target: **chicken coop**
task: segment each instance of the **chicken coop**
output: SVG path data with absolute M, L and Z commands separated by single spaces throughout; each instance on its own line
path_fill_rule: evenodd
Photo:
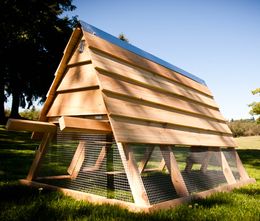
M 147 212 L 172 207 L 198 197 L 204 197 L 218 191 L 227 191 L 255 181 L 246 172 L 235 149 L 236 145 L 226 121 L 222 116 L 211 92 L 203 80 L 161 59 L 82 21 L 72 33 L 56 72 L 38 121 L 10 119 L 7 124 L 8 130 L 25 130 L 33 132 L 32 138 L 41 140 L 27 178 L 21 181 L 23 184 L 54 189 L 76 198 L 100 204 L 105 203 L 119 205 L 132 211 L 143 211 Z

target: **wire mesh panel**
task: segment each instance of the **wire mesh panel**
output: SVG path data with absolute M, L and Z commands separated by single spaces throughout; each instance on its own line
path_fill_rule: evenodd
M 180 170 L 184 180 L 187 188 L 190 194 L 207 190 L 211 189 L 218 186 L 222 184 L 226 184 L 227 182 L 222 170 L 221 159 L 220 152 L 216 149 L 210 149 L 203 147 L 174 147 L 172 149 L 176 158 Z
M 132 145 L 133 154 L 136 162 L 138 166 L 139 170 L 150 204 L 154 204 L 170 200 L 175 199 L 179 197 L 176 192 L 172 182 L 171 177 L 168 171 L 164 169 L 164 164 L 161 151 L 159 146 L 136 145 Z
M 38 177 L 37 179 L 41 182 L 61 187 L 103 196 L 109 198 L 118 199 L 126 201 L 133 202 L 132 196 L 128 182 L 116 144 L 112 135 L 92 134 L 88 134 L 72 132 L 62 132 L 58 131 L 57 136 L 53 143 L 49 147 L 39 170 Z
M 226 159 L 228 163 L 233 175 L 236 180 L 240 180 L 241 178 L 241 177 L 238 171 L 236 160 L 235 150 L 230 148 L 225 148 L 224 150 L 224 147 L 221 151 L 223 152 Z

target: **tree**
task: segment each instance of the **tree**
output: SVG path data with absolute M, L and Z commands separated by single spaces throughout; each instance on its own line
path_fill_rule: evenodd
M 27 102 L 29 108 L 39 96 L 43 101 L 53 77 L 55 71 L 61 58 L 63 50 L 71 33 L 75 18 L 61 17 L 63 11 L 71 11 L 76 8 L 72 4 L 72 0 L 50 0 L 46 1 L 28 0 L 0 0 L 0 60 L 0 120 L 2 124 L 4 120 L 4 103 L 8 95 L 13 95 L 10 117 L 19 117 L 18 110 L 19 106 L 25 107 Z
M 260 115 L 260 102 L 254 102 L 249 105 L 251 107 L 250 114 L 255 115 Z M 252 91 L 253 96 L 254 95 L 259 94 L 260 96 L 260 88 L 258 88 Z M 257 123 L 260 123 L 260 117 L 257 118 Z

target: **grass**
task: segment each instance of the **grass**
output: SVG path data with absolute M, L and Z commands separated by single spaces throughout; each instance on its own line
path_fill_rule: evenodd
M 235 140 L 239 146 L 239 149 L 260 149 L 260 136 L 250 136 L 246 137 L 239 137 L 235 138 Z
M 103 220 L 193 220 L 260 220 L 260 141 L 260 137 L 236 138 L 239 145 L 238 152 L 250 176 L 256 178 L 258 183 L 235 190 L 230 193 L 218 193 L 211 196 L 204 200 L 196 200 L 190 203 L 179 206 L 174 209 L 147 214 L 142 213 L 136 214 L 114 206 L 104 205 L 100 206 L 80 201 L 76 201 L 59 193 L 50 191 L 45 189 L 37 189 L 19 185 L 16 179 L 25 178 L 34 156 L 34 151 L 38 144 L 30 141 L 30 133 L 6 132 L 4 128 L 0 126 L 0 220 Z

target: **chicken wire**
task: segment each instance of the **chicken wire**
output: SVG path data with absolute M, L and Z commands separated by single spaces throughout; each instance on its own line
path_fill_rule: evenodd
M 106 135 L 87 134 L 75 132 L 63 132 L 57 131 L 57 136 L 47 150 L 39 169 L 37 180 L 43 183 L 54 185 L 60 187 L 84 192 L 102 196 L 109 198 L 117 199 L 129 202 L 133 202 L 132 196 L 128 182 L 116 144 L 113 137 L 109 137 Z M 74 179 L 68 178 L 62 179 L 56 178 L 48 179 L 49 176 L 68 175 L 68 169 L 79 144 L 79 142 L 83 142 L 84 160 L 77 175 Z M 99 160 L 99 165 L 96 163 L 102 154 L 102 160 Z M 103 151 L 105 146 L 105 154 L 101 152 Z
M 63 132 L 57 131 L 57 136 L 48 148 L 39 170 L 37 181 L 48 184 L 79 191 L 94 194 L 108 198 L 122 200 L 128 202 L 134 202 L 127 177 L 124 168 L 122 160 L 113 136 L 104 135 L 88 134 L 73 132 Z M 216 148 L 173 146 L 169 147 L 153 145 L 128 144 L 136 162 L 146 194 L 151 205 L 179 198 L 168 170 L 165 164 L 163 156 L 171 151 L 173 153 L 185 185 L 189 193 L 192 194 L 211 189 L 223 184 L 228 184 L 222 169 L 221 158 L 221 152 Z M 68 176 L 61 179 L 57 178 L 48 179 L 48 176 L 69 175 L 68 170 L 80 142 L 83 144 L 84 159 L 76 176 L 72 178 Z M 230 149 L 221 149 L 224 155 L 236 180 L 241 179 L 237 170 L 235 153 Z

